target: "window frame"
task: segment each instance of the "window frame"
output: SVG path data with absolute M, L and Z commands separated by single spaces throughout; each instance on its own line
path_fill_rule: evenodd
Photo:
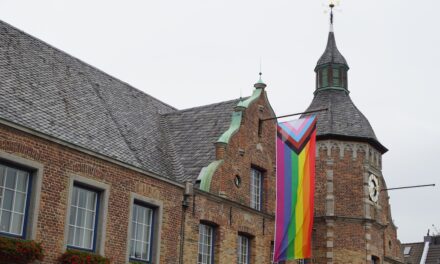
M 102 190 L 97 189 L 84 184 L 80 182 L 74 182 L 73 184 L 71 196 L 73 193 L 73 188 L 78 188 L 92 192 L 96 193 L 96 197 L 95 214 L 93 226 L 94 227 L 92 241 L 92 247 L 91 249 L 74 246 L 66 244 L 66 247 L 70 249 L 74 249 L 82 251 L 95 252 L 96 252 L 97 246 L 97 240 L 98 228 L 99 228 L 98 224 L 100 217 L 100 207 L 102 192 Z M 68 226 L 70 226 L 70 220 L 72 201 L 71 197 L 70 196 L 69 211 Z M 67 232 L 67 242 L 69 238 Z
M 263 186 L 264 174 L 264 170 L 261 169 L 255 166 L 251 166 L 250 185 L 250 202 L 249 206 L 253 209 L 260 211 L 262 211 L 263 199 Z M 257 202 L 258 201 L 254 201 L 254 195 L 255 197 L 254 188 L 254 171 L 258 172 L 259 174 L 259 178 L 258 197 L 259 195 L 258 203 L 255 205 L 252 204 Z
M 0 236 L 4 236 L 8 237 L 25 239 L 27 236 L 28 228 L 28 222 L 30 206 L 30 202 L 32 194 L 33 174 L 32 170 L 14 164 L 4 160 L 0 160 L 0 164 L 6 168 L 4 169 L 9 168 L 28 173 L 27 187 L 26 190 L 26 196 L 24 205 L 23 222 L 21 226 L 21 234 L 15 234 L 7 232 L 0 231 Z M 3 193 L 1 198 L 0 206 L 4 200 L 4 196 L 6 180 L 6 175 L 3 181 L 5 181 L 3 189 Z M 2 214 L 1 209 L 0 214 L 0 220 Z M 15 204 L 13 202 L 12 206 L 13 208 Z M 11 213 L 14 213 L 14 210 L 12 209 Z M 15 199 L 15 193 L 14 197 Z M 6 174 L 6 169 L 5 172 Z M 15 192 L 15 188 L 14 191 Z
M 63 250 L 66 250 L 68 248 L 74 248 L 86 252 L 93 252 L 104 256 L 107 220 L 108 208 L 108 204 L 110 189 L 109 185 L 90 178 L 88 178 L 71 173 L 68 173 L 69 178 L 68 193 L 66 204 L 67 205 L 64 230 L 64 237 Z M 96 225 L 95 230 L 96 238 L 93 251 L 85 249 L 68 246 L 68 235 L 70 218 L 71 210 L 71 203 L 73 191 L 73 187 L 76 185 L 81 186 L 95 190 L 99 192 L 99 208 L 97 208 L 97 213 L 96 217 L 97 221 L 95 221 Z
M 156 207 L 142 201 L 135 199 L 134 200 L 132 204 L 131 202 L 131 216 L 130 221 L 129 238 L 128 243 L 129 253 L 128 255 L 129 261 L 135 261 L 145 263 L 152 263 L 153 256 L 154 244 L 153 242 L 155 238 L 155 222 L 156 212 L 157 208 Z M 132 236 L 131 232 L 133 223 L 133 209 L 135 205 L 150 209 L 153 212 L 151 212 L 150 235 L 149 248 L 149 252 L 148 256 L 149 260 L 145 260 L 132 257 L 131 254 L 131 244 Z
M 237 253 L 237 264 L 246 264 L 250 264 L 251 256 L 251 237 L 241 233 L 238 234 Z M 246 258 L 246 262 L 244 263 L 242 262 L 240 263 L 240 257 L 242 254 L 242 239 L 245 239 L 247 242 Z
M 39 209 L 40 205 L 41 191 L 42 181 L 44 170 L 44 166 L 42 163 L 12 154 L 0 150 L 0 163 L 15 168 L 26 171 L 28 172 L 31 179 L 33 179 L 29 181 L 28 187 L 30 191 L 27 196 L 26 201 L 26 213 L 27 211 L 22 229 L 22 236 L 18 237 L 9 235 L 6 233 L 0 233 L 0 236 L 11 237 L 15 237 L 15 238 L 32 240 L 36 239 Z
M 199 231 L 198 236 L 199 236 L 198 240 L 197 263 L 198 264 L 199 264 L 198 258 L 200 251 L 200 226 L 202 226 L 202 225 L 210 228 L 211 232 L 211 238 L 210 253 L 211 255 L 209 264 L 213 264 L 215 259 L 214 260 L 215 254 L 215 249 L 216 233 L 216 229 L 218 226 L 214 224 L 203 221 L 202 220 L 199 224 Z
M 161 236 L 163 213 L 163 202 L 149 197 L 143 196 L 134 192 L 130 192 L 128 204 L 128 208 L 129 208 L 127 217 L 128 219 L 127 235 L 126 252 L 126 262 L 129 263 L 130 261 L 130 242 L 131 236 L 132 222 L 133 206 L 135 202 L 139 202 L 143 204 L 147 205 L 154 209 L 153 223 L 154 225 L 152 229 L 152 242 L 151 259 L 151 263 L 160 263 L 160 254 Z

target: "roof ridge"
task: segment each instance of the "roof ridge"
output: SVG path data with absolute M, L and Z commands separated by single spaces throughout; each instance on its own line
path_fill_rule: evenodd
M 121 130 L 120 125 L 116 121 L 113 113 L 109 108 L 106 101 L 102 96 L 99 90 L 94 86 L 92 86 L 92 90 L 96 93 L 96 95 L 102 103 L 107 113 L 117 129 L 128 149 L 141 167 L 143 166 L 143 162 L 142 161 L 138 156 L 137 154 L 132 148 L 123 132 Z
M 218 105 L 227 103 L 231 103 L 235 101 L 241 100 L 245 100 L 250 97 L 242 97 L 238 98 L 225 101 L 218 102 L 205 105 L 198 106 L 184 109 L 180 110 L 176 110 L 176 111 L 162 114 L 160 114 L 165 116 L 167 115 L 178 114 L 189 111 L 196 110 L 196 109 L 208 107 Z
M 116 77 L 82 60 L 52 45 L 45 41 L 41 40 L 41 39 L 30 34 L 0 19 L 0 24 L 2 23 L 8 26 L 22 34 L 23 34 L 35 40 L 64 55 L 83 64 L 88 67 L 97 71 L 107 76 L 112 78 L 117 81 L 123 84 L 124 84 L 131 89 L 141 93 L 141 94 L 150 98 L 158 102 L 175 110 L 179 110 L 178 109 L 166 103 L 147 93 Z

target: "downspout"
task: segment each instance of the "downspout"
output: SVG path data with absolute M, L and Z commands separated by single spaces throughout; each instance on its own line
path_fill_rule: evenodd
M 429 249 L 429 243 L 431 242 L 427 241 L 426 240 L 424 247 L 424 248 L 420 262 L 420 264 L 425 264 L 426 262 L 427 256 Z
M 180 233 L 180 245 L 179 260 L 179 264 L 183 264 L 184 245 L 185 237 L 185 232 L 186 216 L 186 212 L 190 204 L 189 199 L 192 194 L 193 196 L 193 185 L 190 181 L 186 181 L 185 184 L 184 195 L 183 193 L 182 208 L 181 224 Z

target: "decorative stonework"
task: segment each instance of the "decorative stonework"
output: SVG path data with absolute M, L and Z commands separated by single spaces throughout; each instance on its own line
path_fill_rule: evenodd
M 37 149 L 29 146 L 20 142 L 8 140 L 7 139 L 3 139 L 1 140 L 0 141 L 0 148 L 3 150 L 14 153 L 20 153 L 32 158 L 36 160 L 40 160 L 40 151 Z
M 363 143 L 347 141 L 329 140 L 321 140 L 316 142 L 316 157 L 319 158 L 322 151 L 326 153 L 327 157 L 332 157 L 332 151 L 336 151 L 339 155 L 339 159 L 344 159 L 347 155 L 351 155 L 352 160 L 355 161 L 357 160 L 359 156 L 364 156 L 364 162 L 369 165 L 378 170 L 381 170 L 381 153 L 377 150 L 367 143 Z

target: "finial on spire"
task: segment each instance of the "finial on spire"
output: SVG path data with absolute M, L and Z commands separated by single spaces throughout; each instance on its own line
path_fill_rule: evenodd
M 263 82 L 262 77 L 261 62 L 261 58 L 260 61 L 260 67 L 259 78 L 258 82 L 254 84 L 254 87 L 257 89 L 264 89 L 267 85 Z
M 334 2 L 332 1 L 331 0 L 329 5 L 330 9 L 330 32 L 333 32 L 333 9 L 335 6 Z

